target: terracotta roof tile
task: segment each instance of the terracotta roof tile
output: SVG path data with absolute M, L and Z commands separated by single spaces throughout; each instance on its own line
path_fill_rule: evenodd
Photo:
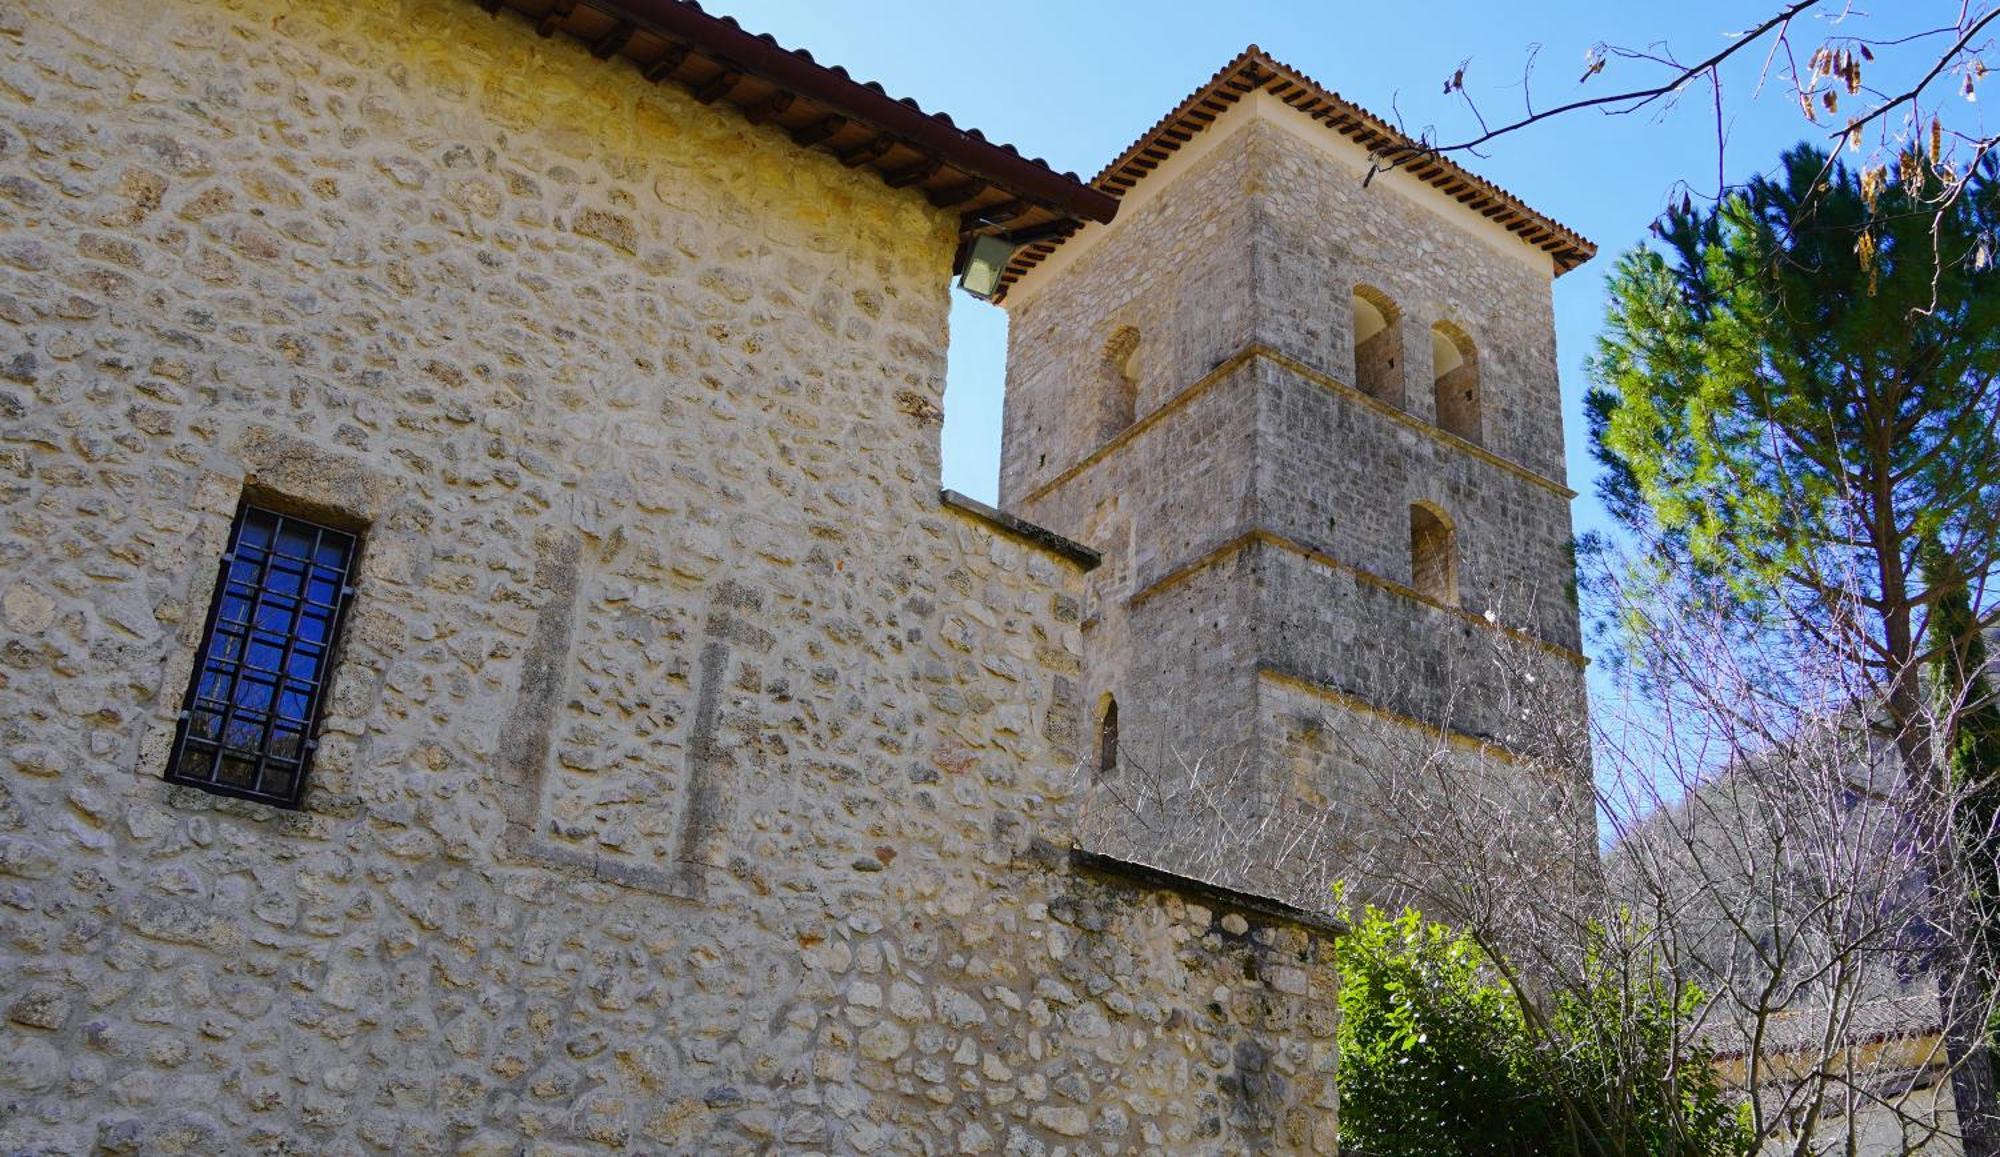
M 1380 117 L 1266 53 L 1254 42 L 1148 129 L 1092 179 L 1091 185 L 1119 198 L 1246 95 L 1267 89 L 1301 112 L 1372 151 L 1423 146 Z M 1550 255 L 1559 276 L 1594 256 L 1596 245 L 1568 227 L 1534 209 L 1507 190 L 1436 154 L 1421 152 L 1398 167 L 1442 191 Z M 1079 227 L 1073 225 L 1062 232 L 1021 248 L 1010 265 L 1002 285 L 1009 286 L 1059 248 Z

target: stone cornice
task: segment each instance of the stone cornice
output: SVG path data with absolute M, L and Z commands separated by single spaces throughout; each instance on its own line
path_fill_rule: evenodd
M 940 502 L 945 507 L 973 517 L 995 531 L 1072 562 L 1086 573 L 1100 565 L 1102 557 L 1100 552 L 1054 532 L 978 501 L 955 490 L 945 488 L 940 490 Z

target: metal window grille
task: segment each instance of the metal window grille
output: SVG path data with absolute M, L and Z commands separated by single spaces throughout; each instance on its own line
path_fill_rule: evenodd
M 192 681 L 186 694 L 166 778 L 216 793 L 296 808 L 317 743 L 315 737 L 341 620 L 352 594 L 351 571 L 358 541 L 354 535 L 250 505 L 239 510 L 224 554 Z

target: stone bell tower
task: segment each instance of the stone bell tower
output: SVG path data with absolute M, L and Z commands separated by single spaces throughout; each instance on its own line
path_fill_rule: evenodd
M 1553 279 L 1591 257 L 1591 244 L 1489 183 L 1443 160 L 1422 160 L 1364 182 L 1371 151 L 1401 140 L 1389 125 L 1251 46 L 1107 167 L 1094 183 L 1122 198 L 1116 221 L 1030 246 L 1015 256 L 1003 301 L 1011 320 L 1000 500 L 1005 509 L 1102 550 L 1085 622 L 1086 679 L 1099 736 L 1092 771 L 1103 783 L 1184 782 L 1193 765 L 1231 801 L 1334 818 L 1331 828 L 1366 828 L 1366 785 L 1385 733 L 1429 737 L 1474 759 L 1508 761 L 1519 718 L 1489 656 L 1498 641 L 1527 656 L 1541 687 L 1580 696 L 1581 672 L 1551 293 Z

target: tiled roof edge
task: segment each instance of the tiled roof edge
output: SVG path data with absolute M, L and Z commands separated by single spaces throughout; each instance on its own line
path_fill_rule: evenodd
M 1519 196 L 1433 152 L 1373 113 L 1251 44 L 1154 124 L 1092 178 L 1092 186 L 1120 198 L 1174 152 L 1244 97 L 1258 90 L 1272 90 L 1289 105 L 1376 153 L 1388 148 L 1421 150 L 1395 167 L 1445 192 L 1550 255 L 1559 276 L 1595 256 L 1596 245 L 1568 226 L 1531 208 Z M 1074 226 L 1060 234 L 1023 248 L 1012 261 L 1004 281 L 1010 286 L 1077 232 Z

